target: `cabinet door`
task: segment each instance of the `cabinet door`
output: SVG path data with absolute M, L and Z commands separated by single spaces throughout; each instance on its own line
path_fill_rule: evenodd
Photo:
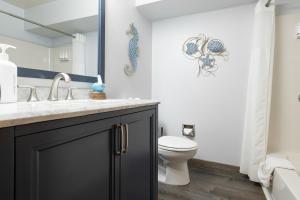
M 115 130 L 114 125 L 120 122 L 118 117 L 106 120 L 98 121 L 35 134 L 16 138 L 16 200 L 82 200 L 86 199 L 91 200 L 110 200 L 114 199 L 113 192 L 114 188 L 114 148 L 114 135 Z
M 156 141 L 155 118 L 155 111 L 148 111 L 144 112 L 123 116 L 121 120 L 122 124 L 128 124 L 128 138 L 124 137 L 124 143 L 128 142 L 128 147 L 124 153 L 120 157 L 120 167 L 121 171 L 120 176 L 120 189 L 121 193 L 120 198 L 122 200 L 156 200 L 155 190 L 157 178 L 156 171 L 156 151 L 155 147 Z
M 0 164 L 0 199 L 3 200 L 14 200 L 14 132 L 13 128 L 2 128 L 4 129 L 0 129 L 0 159 L 1 157 Z

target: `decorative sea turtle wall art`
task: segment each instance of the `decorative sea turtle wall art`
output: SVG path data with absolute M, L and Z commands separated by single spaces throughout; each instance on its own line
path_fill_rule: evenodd
M 138 44 L 139 42 L 139 34 L 137 29 L 133 23 L 131 24 L 129 30 L 125 33 L 129 36 L 131 36 L 128 47 L 128 54 L 130 62 L 130 64 L 125 65 L 124 70 L 125 74 L 129 76 L 133 74 L 136 70 L 138 66 L 139 48 Z
M 223 57 L 225 61 L 228 60 L 229 54 L 224 44 L 221 40 L 207 37 L 205 34 L 201 34 L 198 36 L 189 38 L 184 42 L 183 49 L 184 54 L 190 59 L 197 60 L 198 67 L 198 71 L 197 76 L 199 77 L 200 75 L 207 76 L 213 75 L 214 76 L 219 67 L 216 63 L 217 63 L 217 57 Z

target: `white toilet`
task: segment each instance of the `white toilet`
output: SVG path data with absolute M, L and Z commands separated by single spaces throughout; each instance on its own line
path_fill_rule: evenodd
M 194 157 L 198 149 L 197 143 L 191 140 L 184 137 L 168 136 L 163 136 L 158 139 L 158 150 L 160 161 L 159 159 L 158 179 L 160 182 L 171 185 L 187 185 L 190 181 L 189 172 L 187 164 L 188 160 Z

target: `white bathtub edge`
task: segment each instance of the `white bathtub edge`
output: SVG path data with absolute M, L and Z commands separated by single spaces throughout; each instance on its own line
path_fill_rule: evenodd
M 266 187 L 262 186 L 261 186 L 265 196 L 267 200 L 273 200 L 273 198 L 271 196 L 270 192 Z

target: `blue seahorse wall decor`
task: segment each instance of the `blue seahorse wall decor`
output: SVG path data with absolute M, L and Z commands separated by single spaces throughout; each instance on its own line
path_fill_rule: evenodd
M 139 42 L 139 34 L 137 29 L 133 23 L 131 24 L 130 25 L 130 29 L 127 31 L 127 35 L 132 36 L 132 37 L 129 42 L 128 50 L 128 54 L 130 62 L 130 65 L 127 64 L 124 69 L 125 74 L 127 75 L 131 75 L 136 71 L 138 66 L 139 48 L 138 44 Z

